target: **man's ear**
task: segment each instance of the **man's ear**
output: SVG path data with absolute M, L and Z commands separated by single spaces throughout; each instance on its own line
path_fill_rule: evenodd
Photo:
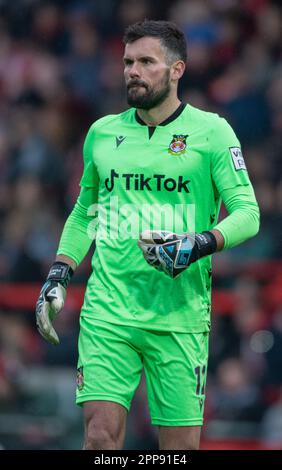
M 171 67 L 171 79 L 174 80 L 178 80 L 183 76 L 185 69 L 186 65 L 185 64 L 182 60 L 177 60 Z

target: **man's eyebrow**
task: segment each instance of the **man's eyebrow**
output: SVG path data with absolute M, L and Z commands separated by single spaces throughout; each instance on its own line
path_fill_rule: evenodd
M 155 57 L 147 55 L 143 55 L 145 56 L 141 56 L 137 57 L 137 60 L 150 60 L 155 61 L 156 59 Z M 124 56 L 123 59 L 123 61 L 130 61 L 135 60 L 132 57 L 128 56 Z

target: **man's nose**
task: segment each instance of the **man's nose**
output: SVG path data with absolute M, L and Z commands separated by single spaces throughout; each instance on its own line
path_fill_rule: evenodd
M 129 75 L 131 78 L 136 77 L 140 77 L 140 70 L 137 63 L 133 63 L 131 67 L 130 66 Z

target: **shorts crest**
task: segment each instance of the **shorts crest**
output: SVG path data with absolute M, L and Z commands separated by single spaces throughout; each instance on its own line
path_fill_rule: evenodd
M 79 367 L 77 370 L 77 373 L 76 382 L 78 390 L 80 391 L 82 390 L 84 386 L 84 382 L 83 367 Z

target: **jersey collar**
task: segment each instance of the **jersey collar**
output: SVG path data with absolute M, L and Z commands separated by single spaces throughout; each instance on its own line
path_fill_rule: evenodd
M 182 112 L 186 106 L 186 103 L 183 103 L 181 102 L 178 108 L 167 118 L 162 122 L 157 125 L 160 126 L 164 126 L 170 123 L 179 117 L 179 116 Z M 142 125 L 148 126 L 140 117 L 137 112 L 137 110 L 135 110 L 135 118 L 138 123 Z

